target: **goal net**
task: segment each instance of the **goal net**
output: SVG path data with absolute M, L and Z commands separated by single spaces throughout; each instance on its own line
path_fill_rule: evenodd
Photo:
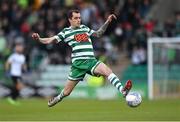
M 170 98 L 179 97 L 180 99 L 180 38 L 149 38 L 148 41 L 148 89 L 149 97 L 150 99 L 163 98 Z

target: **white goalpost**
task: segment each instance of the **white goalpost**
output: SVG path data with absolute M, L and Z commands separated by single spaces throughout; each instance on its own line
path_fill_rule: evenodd
M 175 38 L 159 38 L 155 37 L 157 38 L 149 38 L 148 41 L 148 95 L 149 99 L 165 98 L 180 97 L 180 39 L 179 37 Z

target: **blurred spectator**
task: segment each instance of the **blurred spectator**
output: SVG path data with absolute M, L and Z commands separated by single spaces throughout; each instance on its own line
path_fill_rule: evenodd
M 145 17 L 149 11 L 151 7 L 151 1 L 149 0 L 145 0 L 141 1 L 141 3 L 139 5 L 139 14 L 140 12 L 141 17 Z
M 174 29 L 175 27 L 174 23 L 172 18 L 169 18 L 165 21 L 164 26 L 164 31 L 163 36 L 166 37 L 172 37 L 174 35 L 175 31 Z
M 136 45 L 133 49 L 131 60 L 133 65 L 137 65 L 141 63 L 141 59 L 139 53 L 138 47 Z
M 134 46 L 131 59 L 132 63 L 132 64 L 137 65 L 142 64 L 146 64 L 146 53 L 145 49 L 141 46 L 140 47 L 136 46 Z
M 146 51 L 143 46 L 140 46 L 139 50 L 140 64 L 146 64 L 146 59 L 147 55 L 146 57 Z

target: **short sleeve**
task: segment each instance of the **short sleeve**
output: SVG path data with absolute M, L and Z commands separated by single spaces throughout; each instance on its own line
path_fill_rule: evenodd
M 84 26 L 87 30 L 90 37 L 95 31 L 92 29 L 91 29 L 88 27 L 84 25 Z
M 64 40 L 65 36 L 66 35 L 62 32 L 58 33 L 58 34 L 54 36 L 56 38 L 57 42 L 60 42 Z
M 90 29 L 88 33 L 90 36 L 95 32 L 94 30 Z
M 13 62 L 13 55 L 12 55 L 8 58 L 8 62 L 11 62 L 9 63 Z

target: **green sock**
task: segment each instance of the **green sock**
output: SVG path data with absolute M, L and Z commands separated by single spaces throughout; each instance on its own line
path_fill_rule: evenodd
M 123 87 L 118 77 L 113 73 L 111 73 L 108 77 L 108 79 L 112 85 L 116 87 L 118 90 L 119 91 L 122 93 L 122 89 Z

